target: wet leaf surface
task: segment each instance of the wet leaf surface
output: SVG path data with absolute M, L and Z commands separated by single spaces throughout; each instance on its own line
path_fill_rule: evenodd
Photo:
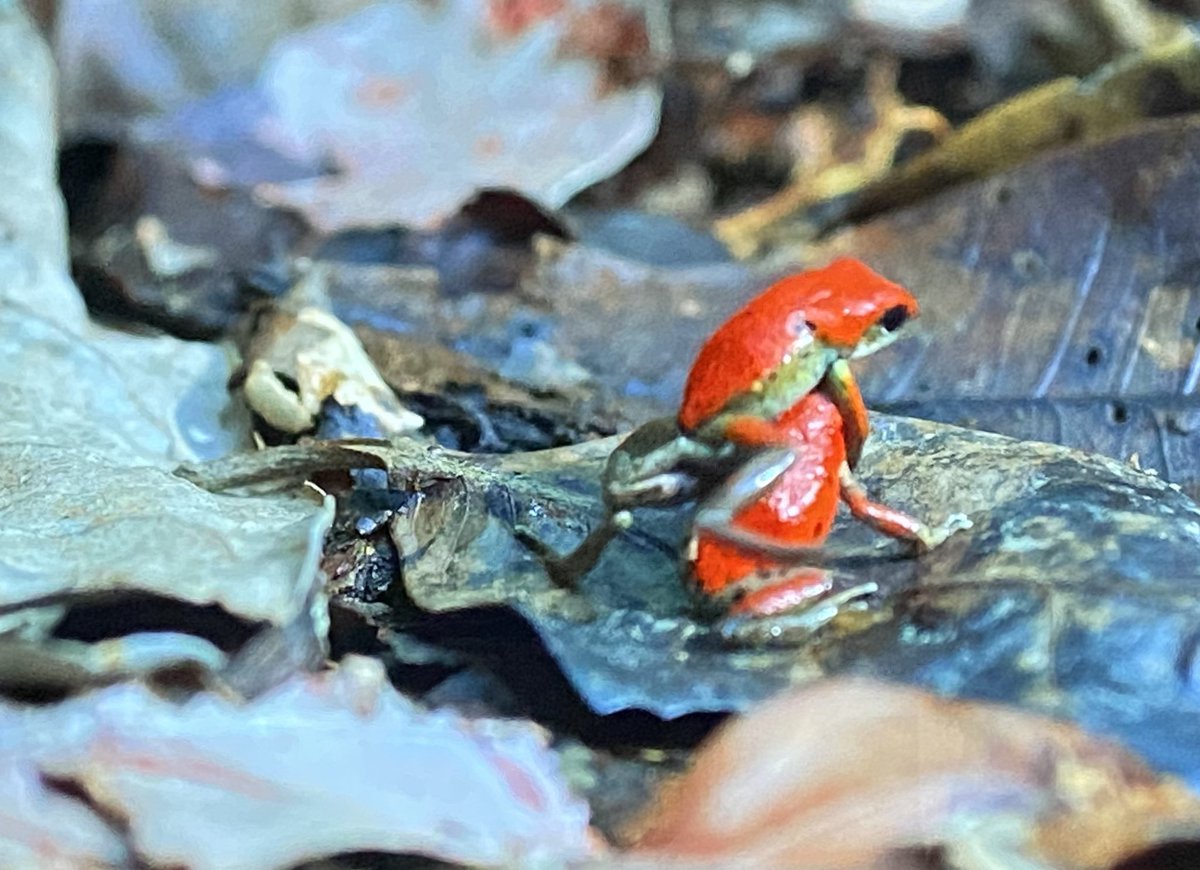
M 203 604 L 216 601 L 244 619 L 286 622 L 300 614 L 310 596 L 314 561 L 319 555 L 326 521 L 313 521 L 322 512 L 311 503 L 273 498 L 220 497 L 193 487 L 164 471 L 143 467 L 115 467 L 111 458 L 97 453 L 7 443 L 0 446 L 0 466 L 7 481 L 25 481 L 23 486 L 7 486 L 2 537 L 7 571 L 0 592 L 0 608 L 10 611 L 22 602 L 66 601 L 69 597 L 119 592 L 147 592 Z M 256 576 L 255 584 L 235 584 L 227 579 L 245 574 Z M 171 555 L 187 553 L 184 565 Z
M 340 262 L 365 264 L 370 263 L 427 268 L 436 274 L 438 288 L 447 296 L 458 297 L 473 293 L 496 293 L 514 291 L 533 260 L 533 239 L 538 234 L 560 239 L 568 237 L 568 230 L 560 219 L 527 198 L 506 190 L 482 190 L 434 230 L 388 227 L 375 230 L 351 230 L 335 234 L 327 239 L 317 249 L 313 257 Z
M 1189 396 L 1086 398 L 1000 399 L 988 398 L 884 402 L 890 412 L 996 432 L 1024 439 L 1069 445 L 1078 449 L 1105 454 L 1153 472 L 1178 485 L 1193 499 L 1200 498 L 1200 484 L 1195 451 L 1195 433 L 1200 425 L 1200 403 Z
M 515 861 L 562 861 L 592 853 L 587 805 L 568 791 L 542 731 L 529 723 L 465 719 L 450 713 L 426 711 L 393 690 L 378 662 L 351 656 L 335 672 L 294 678 L 244 706 L 209 694 L 175 706 L 135 684 L 115 687 L 49 708 L 0 707 L 0 768 L 70 783 L 108 817 L 124 820 L 122 837 L 145 862 L 201 868 L 279 867 L 338 853 L 372 850 L 420 854 L 474 866 L 504 866 Z M 55 789 L 41 797 L 55 813 L 40 819 L 48 835 L 65 849 L 92 831 L 91 849 L 120 854 L 120 843 L 105 842 L 103 817 Z M 0 778 L 5 807 L 25 807 L 19 779 Z M 0 848 L 12 848 L 8 832 L 0 833 Z
M 298 628 L 292 648 L 300 662 L 320 658 L 323 628 L 310 620 L 309 608 L 320 596 L 316 569 L 329 516 L 313 499 L 217 497 L 180 482 L 159 466 L 187 458 L 219 456 L 243 440 L 240 415 L 230 410 L 225 385 L 229 366 L 219 348 L 158 338 L 125 335 L 84 324 L 74 329 L 10 302 L 0 314 L 5 324 L 0 350 L 0 389 L 10 413 L 0 427 L 0 474 L 5 482 L 0 514 L 4 555 L 0 578 L 0 631 L 6 661 L 2 681 L 7 686 L 69 686 L 191 662 L 204 671 L 226 671 L 227 659 L 252 632 L 247 627 L 268 624 Z M 51 637 L 70 616 L 106 626 L 89 632 L 108 646 L 94 648 Z M 200 611 L 216 604 L 241 628 L 210 630 Z M 126 601 L 126 609 L 105 610 L 114 597 Z M 197 610 L 173 606 L 186 601 Z
M 5 798 L 0 814 L 0 862 L 9 867 L 37 867 L 74 868 L 127 865 L 129 858 L 126 846 L 119 834 L 93 812 L 72 798 L 56 792 L 47 786 L 35 766 L 6 752 L 0 763 L 0 792 Z
M 868 488 L 882 500 L 937 524 L 952 512 L 966 513 L 976 524 L 921 559 L 909 559 L 861 525 L 841 519 L 825 550 L 839 589 L 872 580 L 880 589 L 866 612 L 844 612 L 829 628 L 792 647 L 729 648 L 680 583 L 678 547 L 686 529 L 686 511 L 639 512 L 638 524 L 611 544 L 576 594 L 553 587 L 526 541 L 534 538 L 556 552 L 570 549 L 598 514 L 596 483 L 610 441 L 508 457 L 467 457 L 438 450 L 370 443 L 288 448 L 191 467 L 187 476 L 217 488 L 328 467 L 387 463 L 393 482 L 421 494 L 410 510 L 397 512 L 390 529 L 403 560 L 404 589 L 421 608 L 437 613 L 500 605 L 512 608 L 529 621 L 574 686 L 597 713 L 643 708 L 668 719 L 693 712 L 742 710 L 784 688 L 838 672 L 869 672 L 963 696 L 984 697 L 1073 718 L 1128 743 L 1165 769 L 1200 778 L 1200 759 L 1180 737 L 1200 721 L 1188 670 L 1200 617 L 1192 590 L 1200 577 L 1200 508 L 1157 478 L 1103 458 L 917 421 L 879 417 L 861 469 Z
M 405 270 L 341 264 L 330 269 L 329 295 L 334 313 L 349 323 L 420 336 L 448 346 L 472 358 L 487 369 L 525 388 L 581 399 L 619 400 L 626 419 L 640 421 L 661 413 L 677 401 L 691 358 L 704 336 L 760 285 L 748 268 L 732 263 L 675 268 L 656 267 L 581 246 L 544 240 L 534 272 L 515 294 L 478 294 L 447 299 L 437 287 Z
M 617 256 L 654 266 L 675 268 L 725 263 L 731 260 L 730 252 L 712 235 L 695 230 L 676 220 L 662 215 L 649 215 L 629 210 L 599 210 L 575 209 L 568 212 L 566 219 L 580 241 L 588 247 L 609 252 Z
M 468 452 L 509 453 L 565 446 L 599 435 L 610 435 L 627 422 L 614 403 L 579 395 L 580 391 L 545 393 L 508 381 L 477 360 L 424 337 L 359 325 L 355 332 L 385 381 L 408 406 L 426 419 L 426 430 L 443 446 Z

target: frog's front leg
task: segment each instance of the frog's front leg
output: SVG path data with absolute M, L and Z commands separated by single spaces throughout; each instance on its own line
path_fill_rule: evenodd
M 856 468 L 869 432 L 869 414 L 860 390 L 846 360 L 838 359 L 831 364 L 819 387 L 830 399 L 837 408 L 843 423 L 843 438 L 845 443 L 847 462 L 850 468 Z
M 939 545 L 955 532 L 972 527 L 971 520 L 960 514 L 953 514 L 941 526 L 933 527 L 899 510 L 872 500 L 847 463 L 843 462 L 839 469 L 841 496 L 853 516 L 885 535 L 910 543 L 918 553 L 928 552 Z

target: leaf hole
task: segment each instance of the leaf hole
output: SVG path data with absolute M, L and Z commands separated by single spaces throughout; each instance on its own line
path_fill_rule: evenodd
M 1110 417 L 1113 423 L 1118 424 L 1123 424 L 1127 422 L 1129 418 L 1128 408 L 1122 402 L 1115 402 L 1110 405 Z
M 1102 362 L 1104 354 L 1102 348 L 1095 346 L 1091 346 L 1086 353 L 1085 360 L 1088 366 L 1094 367 L 1098 365 Z

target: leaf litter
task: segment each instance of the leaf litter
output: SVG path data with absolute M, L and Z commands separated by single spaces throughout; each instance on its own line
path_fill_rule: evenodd
M 1161 767 L 1195 780 L 1198 759 L 1187 748 L 1197 720 L 1190 686 L 1196 615 L 1191 597 L 1198 530 L 1194 506 L 1169 486 L 1138 470 L 1072 453 L 929 425 L 878 417 L 876 447 L 868 457 L 868 484 L 901 505 L 935 510 L 967 508 L 976 515 L 976 530 L 916 563 L 879 548 L 863 530 L 840 526 L 831 547 L 844 582 L 878 575 L 880 591 L 868 610 L 846 613 L 800 649 L 731 650 L 720 646 L 677 581 L 678 545 L 685 516 L 647 514 L 585 582 L 585 596 L 569 597 L 547 585 L 534 545 L 569 549 L 597 514 L 596 476 L 611 441 L 510 458 L 470 457 L 411 444 L 375 442 L 304 444 L 203 462 L 185 456 L 181 475 L 215 492 L 257 481 L 300 483 L 330 469 L 388 471 L 388 487 L 404 494 L 385 519 L 403 569 L 403 579 L 373 611 L 387 631 L 387 608 L 405 629 L 414 604 L 431 612 L 424 622 L 434 638 L 453 612 L 510 607 L 531 623 L 586 700 L 601 711 L 647 706 L 666 716 L 693 709 L 740 709 L 782 687 L 841 672 L 873 674 L 964 696 L 983 697 L 1069 718 L 1128 742 Z M 435 337 L 532 383 L 564 391 L 618 383 L 638 415 L 668 407 L 693 341 L 763 279 L 747 270 L 723 288 L 711 269 L 712 305 L 665 280 L 667 315 L 646 313 L 664 300 L 646 290 L 664 271 L 638 272 L 617 257 L 594 270 L 561 268 L 554 291 L 602 301 L 613 288 L 635 302 L 615 317 L 612 308 L 562 321 L 545 314 L 557 297 L 537 291 L 546 267 L 520 288 L 533 315 L 491 322 L 479 317 L 482 296 L 466 295 L 449 304 L 435 294 L 416 303 L 418 331 L 433 321 Z M 1184 358 L 1184 344 L 1154 333 L 1142 347 L 1166 371 Z M 633 370 L 651 377 L 626 376 L 621 348 L 641 335 L 654 343 L 633 356 Z M 548 379 L 545 359 L 573 361 L 569 383 Z M 593 322 L 603 328 L 594 345 L 577 344 L 578 330 Z M 1074 247 L 1061 265 L 1065 285 L 1079 275 Z M 922 297 L 943 275 L 937 272 L 908 282 Z M 1010 265 L 1037 275 L 1040 256 L 1019 255 Z M 531 21 L 493 22 L 499 33 L 522 33 Z M 955 362 L 960 377 L 971 372 L 950 353 L 929 356 Z M 905 373 L 875 368 L 880 384 Z M 502 641 L 486 634 L 473 639 L 477 647 Z M 984 319 L 973 334 L 992 334 L 992 321 Z M 572 255 L 592 256 L 581 246 L 565 246 Z M 662 333 L 643 329 L 646 322 L 663 323 Z M 526 12 L 539 4 L 497 6 Z M 516 650 L 493 656 L 522 661 Z
M 190 640 L 176 652 L 160 637 L 136 636 L 144 620 L 137 608 L 182 601 L 201 608 L 216 604 L 245 626 L 309 625 L 293 641 L 298 660 L 319 660 L 324 639 L 319 617 L 312 619 L 322 594 L 316 568 L 330 511 L 312 498 L 231 498 L 204 492 L 169 474 L 179 461 L 220 456 L 245 443 L 245 424 L 224 388 L 231 370 L 223 350 L 216 346 L 128 334 L 92 324 L 67 276 L 62 201 L 55 186 L 54 135 L 48 57 L 36 34 L 17 8 L 0 18 L 0 63 L 42 73 L 14 76 L 24 87 L 14 90 L 0 123 L 12 132 L 3 138 L 16 183 L 5 188 L 0 208 L 11 230 L 0 247 L 0 260 L 11 267 L 0 310 L 0 388 L 9 411 L 0 423 L 0 476 L 5 482 L 0 517 L 4 547 L 0 573 L 0 641 L 6 661 L 5 678 L 22 686 L 37 685 L 49 659 L 64 658 L 52 682 L 69 673 L 84 683 L 191 661 L 203 664 L 225 661 L 220 655 L 197 655 Z M 97 659 L 78 644 L 53 642 L 55 629 L 68 617 L 112 600 L 123 595 L 131 606 L 116 623 L 131 626 L 126 645 L 97 673 Z M 154 629 L 191 630 L 191 618 L 164 615 Z M 89 630 L 110 639 L 123 632 L 110 625 Z M 69 663 L 79 653 L 80 667 Z
M 632 823 L 636 838 L 629 862 L 612 866 L 821 868 L 907 866 L 904 854 L 936 847 L 950 866 L 964 868 L 1002 867 L 1109 868 L 1156 845 L 1195 836 L 1200 819 L 1200 799 L 1175 779 L 1158 776 L 1125 751 L 1066 724 L 999 707 L 939 699 L 906 687 L 863 680 L 832 680 L 803 691 L 785 693 L 724 728 L 697 755 L 689 771 L 668 785 L 644 817 Z
M 156 865 L 202 868 L 282 868 L 341 852 L 384 851 L 419 854 L 472 866 L 503 867 L 516 862 L 562 862 L 595 852 L 586 804 L 568 791 L 541 729 L 526 722 L 463 718 L 450 712 L 425 710 L 394 691 L 377 660 L 348 656 L 334 672 L 294 676 L 246 704 L 203 693 L 181 704 L 170 703 L 137 684 L 116 685 L 46 709 L 0 705 L 0 770 L 6 771 L 2 817 L 15 807 L 23 822 L 35 801 L 52 812 L 39 823 L 47 840 L 41 854 L 117 863 L 127 853 Z M 16 854 L 28 831 L 12 841 L 0 835 L 0 854 Z M 88 802 L 72 800 L 46 782 L 71 784 Z

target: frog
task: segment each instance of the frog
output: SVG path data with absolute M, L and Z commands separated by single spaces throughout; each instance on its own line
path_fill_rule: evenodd
M 933 548 L 970 521 L 958 514 L 937 528 L 871 498 L 854 473 L 869 434 L 869 413 L 849 363 L 889 345 L 920 310 L 910 292 L 853 258 L 840 258 L 823 267 L 784 277 L 754 297 L 719 326 L 702 345 L 689 370 L 676 417 L 652 420 L 635 431 L 610 454 L 603 475 L 604 519 L 574 551 L 547 564 L 550 575 L 561 586 L 575 587 L 614 536 L 632 525 L 634 508 L 697 502 L 684 552 L 685 576 L 702 601 L 718 601 L 725 613 L 721 632 L 732 640 L 756 636 L 765 624 L 776 634 L 785 615 L 806 630 L 847 603 L 875 592 L 873 583 L 834 592 L 830 571 L 804 562 L 817 556 L 832 528 L 840 500 L 854 517 L 919 554 Z

